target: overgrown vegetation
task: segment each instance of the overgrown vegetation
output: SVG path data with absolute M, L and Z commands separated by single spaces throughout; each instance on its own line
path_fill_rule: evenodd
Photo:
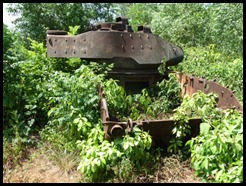
M 78 5 L 71 3 L 62 8 L 62 2 L 56 5 L 48 4 L 25 5 L 21 3 L 9 10 L 13 12 L 20 12 L 24 15 L 17 22 L 21 32 L 15 32 L 3 24 L 3 162 L 4 173 L 9 169 L 16 167 L 25 156 L 25 150 L 31 146 L 41 146 L 45 152 L 50 152 L 50 159 L 56 159 L 65 170 L 69 172 L 69 167 L 60 161 L 65 158 L 73 157 L 78 169 L 84 176 L 83 182 L 138 182 L 137 175 L 144 175 L 150 182 L 150 175 L 158 170 L 163 154 L 160 149 L 153 149 L 151 136 L 146 132 L 134 126 L 134 132 L 109 142 L 104 139 L 104 133 L 98 107 L 99 100 L 98 91 L 98 85 L 102 84 L 107 97 L 108 106 L 111 113 L 123 121 L 130 117 L 134 120 L 146 118 L 153 119 L 174 118 L 176 122 L 173 132 L 176 137 L 172 139 L 167 152 L 183 158 L 190 153 L 191 165 L 199 177 L 203 178 L 205 182 L 242 182 L 243 160 L 243 114 L 233 109 L 223 110 L 216 109 L 215 94 L 206 95 L 201 92 L 195 93 L 192 98 L 180 96 L 180 88 L 173 73 L 169 75 L 169 79 L 157 83 L 156 87 L 143 89 L 141 94 L 127 95 L 124 89 L 114 79 L 107 79 L 107 74 L 113 65 L 100 64 L 75 58 L 71 59 L 52 59 L 46 57 L 46 49 L 43 43 L 44 32 L 40 32 L 39 26 L 32 31 L 33 25 L 37 25 L 34 19 L 48 7 L 55 7 L 58 16 L 62 12 L 69 12 L 68 17 L 78 17 Z M 236 95 L 239 100 L 243 101 L 242 22 L 242 4 L 236 3 L 226 4 L 222 3 L 212 4 L 207 7 L 200 3 L 194 4 L 154 4 L 146 7 L 142 4 L 123 4 L 118 7 L 123 7 L 127 15 L 133 16 L 131 21 L 135 27 L 139 24 L 149 25 L 155 33 L 183 46 L 185 57 L 184 61 L 171 69 L 191 74 L 211 80 L 216 78 L 220 84 L 236 91 Z M 114 14 L 109 12 L 111 4 L 93 3 L 79 7 L 88 10 L 83 14 L 87 23 L 90 18 L 102 20 L 111 20 Z M 194 117 L 202 117 L 200 135 L 190 140 L 186 144 L 182 144 L 182 140 L 190 131 L 186 121 Z M 53 25 L 58 25 L 56 29 L 70 29 L 69 34 L 75 34 L 79 29 L 86 30 L 78 25 L 79 19 L 71 23 L 68 18 L 63 26 L 62 17 L 55 19 Z M 49 28 L 45 20 L 39 24 L 44 28 Z M 23 32 L 32 37 L 27 39 L 23 36 Z M 100 6 L 105 12 L 98 12 Z M 28 27 L 22 26 L 27 21 Z M 26 15 L 32 17 L 27 20 Z
M 205 180 L 210 182 L 225 183 L 231 182 L 236 183 L 242 182 L 243 178 L 243 117 L 241 113 L 233 109 L 221 110 L 216 107 L 216 95 L 212 94 L 207 95 L 201 92 L 196 92 L 191 99 L 186 95 L 180 107 L 178 107 L 175 113 L 174 119 L 178 121 L 177 128 L 174 129 L 177 136 L 175 143 L 176 142 L 187 134 L 187 126 L 185 126 L 188 118 L 197 117 L 202 117 L 202 122 L 200 126 L 200 135 L 188 141 L 186 145 L 190 146 L 191 156 L 191 164 L 196 171 L 196 174 L 200 176 Z

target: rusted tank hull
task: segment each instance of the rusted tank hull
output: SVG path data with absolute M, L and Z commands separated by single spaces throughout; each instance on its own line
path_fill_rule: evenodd
M 118 17 L 115 22 L 98 23 L 92 27 L 90 31 L 73 36 L 67 35 L 67 31 L 51 30 L 47 31 L 47 36 L 46 40 L 48 57 L 63 58 L 80 58 L 101 63 L 114 64 L 113 69 L 107 74 L 114 79 L 118 79 L 121 86 L 131 93 L 135 93 L 142 89 L 153 85 L 165 78 L 169 72 L 167 67 L 176 65 L 182 61 L 184 57 L 183 49 L 152 33 L 150 27 L 139 26 L 135 33 L 128 23 L 128 19 L 123 17 Z M 106 96 L 101 86 L 99 86 L 100 103 L 99 108 L 100 112 L 106 139 L 111 140 L 132 131 L 133 126 L 137 125 L 152 135 L 154 140 L 164 146 L 168 146 L 169 142 L 172 137 L 172 130 L 175 125 L 175 121 L 171 120 L 156 120 L 132 121 L 129 117 L 128 121 L 120 121 L 116 118 L 111 118 L 107 106 Z M 195 92 L 200 90 L 206 93 L 217 93 L 218 97 L 218 107 L 223 109 L 233 107 L 243 112 L 243 108 L 238 101 L 231 90 L 214 82 L 180 73 L 177 73 L 178 79 L 182 89 L 182 96 L 187 94 L 191 96 Z M 192 118 L 188 124 L 191 129 L 191 134 L 186 137 L 185 141 L 199 134 L 199 125 L 202 118 Z M 158 68 L 162 63 L 164 66 L 163 70 L 166 70 L 163 75 L 159 73 Z
M 169 143 L 173 136 L 172 131 L 175 126 L 175 121 L 170 119 L 160 120 L 151 120 L 133 121 L 129 118 L 127 122 L 119 121 L 118 119 L 114 119 L 110 118 L 110 115 L 108 110 L 106 98 L 105 94 L 101 85 L 99 87 L 100 102 L 99 107 L 105 135 L 105 139 L 112 141 L 115 138 L 120 137 L 124 135 L 128 132 L 132 132 L 133 127 L 136 125 L 143 130 L 149 132 L 149 133 L 153 138 L 154 143 L 159 145 L 160 146 L 164 147 L 168 147 Z M 193 118 L 189 120 L 187 125 L 189 125 L 191 133 L 185 137 L 184 142 L 185 144 L 185 142 L 193 137 L 197 136 L 199 134 L 200 128 L 201 118 Z
M 132 122 L 130 118 L 128 121 L 124 122 L 117 120 L 113 120 L 108 116 L 110 115 L 107 106 L 106 96 L 105 95 L 102 87 L 99 85 L 99 94 L 101 98 L 100 103 L 100 111 L 104 129 L 106 139 L 111 140 L 118 137 L 126 134 L 126 131 L 130 132 L 135 124 L 143 130 L 148 132 L 152 136 L 155 143 L 163 147 L 168 147 L 169 143 L 173 136 L 172 131 L 175 126 L 175 121 L 170 119 L 160 120 L 151 120 L 133 121 Z M 193 96 L 191 95 L 199 90 L 207 94 L 210 93 L 216 93 L 218 96 L 217 107 L 222 109 L 233 108 L 243 112 L 243 108 L 231 90 L 213 81 L 208 81 L 204 79 L 177 72 L 176 75 L 182 89 L 182 98 L 185 95 Z M 186 136 L 183 141 L 184 143 L 193 137 L 199 135 L 200 129 L 200 123 L 202 122 L 202 118 L 193 118 L 189 120 L 187 125 L 190 126 L 190 134 Z

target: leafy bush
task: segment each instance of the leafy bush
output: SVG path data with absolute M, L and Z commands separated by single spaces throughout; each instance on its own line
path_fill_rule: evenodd
M 191 157 L 191 165 L 195 170 L 197 175 L 201 177 L 206 181 L 213 182 L 227 183 L 236 182 L 242 182 L 243 178 L 243 135 L 243 117 L 241 112 L 232 109 L 222 110 L 216 108 L 215 100 L 216 94 L 205 94 L 199 91 L 199 92 L 193 94 L 192 98 L 185 96 L 181 106 L 177 108 L 173 117 L 177 122 L 173 132 L 177 136 L 169 147 L 169 151 L 172 150 L 176 154 L 178 150 L 178 146 L 181 147 L 180 141 L 189 133 L 189 128 L 187 124 L 189 118 L 196 117 L 202 117 L 202 122 L 200 125 L 200 135 L 188 141 L 186 145 L 190 147 Z
M 241 183 L 243 180 L 243 119 L 242 114 L 237 111 L 233 110 L 223 110 L 219 116 L 219 112 L 210 113 L 210 118 L 204 119 L 204 123 L 201 123 L 201 131 L 199 136 L 190 140 L 187 144 L 189 144 L 191 149 L 191 163 L 195 170 L 196 170 L 196 174 L 207 180 L 211 182 L 226 183 Z M 214 115 L 218 117 L 213 118 Z
M 134 167 L 138 170 L 142 170 L 142 164 L 149 160 L 149 154 L 146 150 L 150 149 L 152 141 L 150 135 L 146 132 L 141 130 L 136 127 L 135 126 L 133 130 L 134 132 L 133 136 L 127 135 L 121 138 L 118 138 L 111 142 L 102 139 L 104 134 L 98 124 L 89 134 L 90 138 L 86 141 L 77 141 L 78 147 L 81 151 L 81 161 L 78 168 L 82 173 L 86 175 L 89 181 L 97 181 L 101 182 L 107 180 L 111 177 L 111 179 L 116 176 L 116 173 L 118 173 L 119 169 L 127 169 L 126 165 L 124 165 L 115 170 L 114 167 L 121 163 L 123 161 L 129 161 L 130 167 Z M 133 171 L 132 169 L 128 170 L 129 171 Z M 99 139 L 101 140 L 94 140 Z
M 173 112 L 173 109 L 177 108 L 181 103 L 182 101 L 181 93 L 181 89 L 180 85 L 177 80 L 177 76 L 176 78 L 175 74 L 170 74 L 168 75 L 169 79 L 168 80 L 164 79 L 161 82 L 157 83 L 158 91 L 157 89 L 158 94 L 153 103 L 152 102 L 152 107 L 153 109 L 156 113 L 155 117 L 161 117 L 162 114 Z

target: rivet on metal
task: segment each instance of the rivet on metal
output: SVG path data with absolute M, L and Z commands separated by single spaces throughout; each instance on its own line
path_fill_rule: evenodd
M 75 51 L 73 51 L 73 54 L 75 54 Z
M 123 37 L 122 33 L 120 36 Z
M 141 49 L 143 49 L 143 45 L 141 45 Z
M 122 49 L 124 48 L 124 45 L 121 45 Z
M 224 91 L 221 91 L 222 95 L 224 94 Z
M 149 44 L 149 48 L 152 49 L 152 48 Z
M 53 52 L 56 53 L 56 50 Z
M 204 82 L 204 79 L 203 78 L 199 78 L 198 80 L 200 83 Z
M 65 51 L 65 54 L 67 54 L 67 51 Z
M 86 50 L 84 50 L 84 54 L 86 54 Z
M 67 42 L 67 39 L 64 40 Z
M 149 38 L 149 35 L 147 35 L 147 38 Z
M 139 33 L 138 37 L 141 38 L 141 35 Z
M 132 38 L 132 34 L 130 34 L 131 39 Z
M 131 45 L 131 49 L 134 49 L 134 47 L 135 46 Z

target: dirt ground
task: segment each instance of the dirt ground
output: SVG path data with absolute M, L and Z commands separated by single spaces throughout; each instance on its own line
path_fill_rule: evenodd
M 53 162 L 49 160 L 45 154 L 41 155 L 40 153 L 35 159 L 31 160 L 24 160 L 21 164 L 21 165 L 17 167 L 13 170 L 5 173 L 4 177 L 3 178 L 3 183 L 76 183 L 80 181 L 81 175 L 78 171 L 66 172 L 60 169 L 60 167 L 58 166 Z
M 35 153 L 34 148 L 30 153 L 29 159 L 24 159 L 18 167 L 13 170 L 9 169 L 5 172 L 3 172 L 3 183 L 80 183 L 82 176 L 76 169 L 71 170 L 68 172 L 61 169 L 62 168 L 49 159 L 48 159 L 46 154 Z M 160 168 L 152 175 L 148 177 L 141 176 L 141 175 L 137 178 L 137 182 L 144 183 L 203 183 L 199 178 L 195 177 L 194 171 L 190 168 L 188 160 L 184 162 L 180 162 L 174 158 L 163 158 L 162 164 L 160 164 Z M 69 166 L 77 167 L 73 165 Z

